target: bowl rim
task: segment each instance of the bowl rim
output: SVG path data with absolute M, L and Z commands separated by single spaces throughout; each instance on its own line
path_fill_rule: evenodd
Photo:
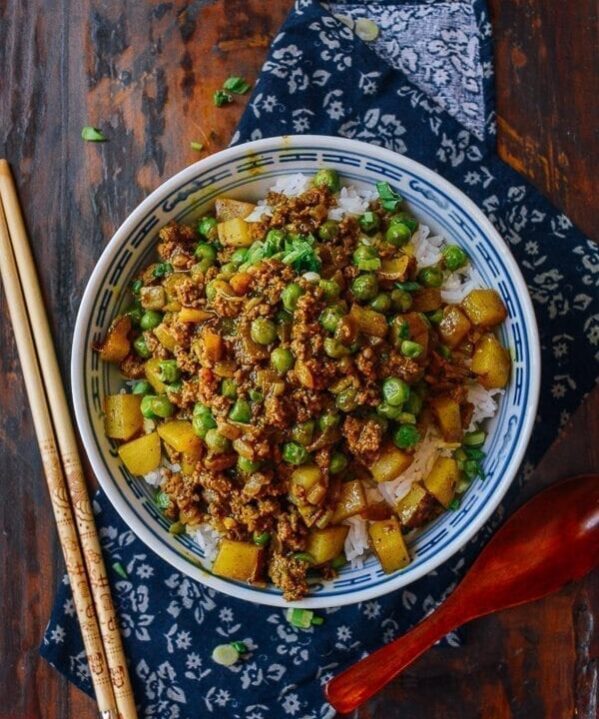
M 418 162 L 388 149 L 360 141 L 324 135 L 285 135 L 256 140 L 229 147 L 191 164 L 163 182 L 138 204 L 118 228 L 102 252 L 87 282 L 81 301 L 74 329 L 70 369 L 72 393 L 76 420 L 84 449 L 100 486 L 126 525 L 159 557 L 187 576 L 229 596 L 260 604 L 282 608 L 295 607 L 318 608 L 337 607 L 369 600 L 385 595 L 410 584 L 437 568 L 467 544 L 486 522 L 502 500 L 518 471 L 529 442 L 536 416 L 540 387 L 541 367 L 539 334 L 531 298 L 520 270 L 507 244 L 483 212 L 457 187 L 437 173 Z M 527 406 L 521 432 L 507 469 L 494 491 L 472 522 L 441 551 L 431 557 L 410 574 L 409 567 L 389 581 L 371 587 L 348 592 L 338 597 L 308 596 L 302 600 L 287 603 L 281 595 L 263 593 L 258 587 L 246 586 L 217 577 L 187 559 L 173 547 L 165 548 L 130 507 L 113 485 L 117 480 L 104 469 L 100 454 L 93 440 L 92 422 L 85 409 L 84 364 L 87 351 L 84 340 L 91 317 L 92 307 L 106 269 L 116 252 L 148 210 L 194 176 L 242 153 L 256 153 L 276 149 L 292 149 L 295 143 L 325 145 L 333 149 L 370 153 L 372 158 L 396 162 L 397 166 L 416 172 L 456 200 L 488 236 L 492 237 L 502 251 L 502 258 L 517 289 L 530 342 L 530 401 Z

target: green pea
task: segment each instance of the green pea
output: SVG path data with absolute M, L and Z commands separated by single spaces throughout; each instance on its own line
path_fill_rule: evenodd
M 244 399 L 237 399 L 229 413 L 229 419 L 232 421 L 246 424 L 251 422 L 251 408 L 249 402 Z
M 407 449 L 416 445 L 420 440 L 420 434 L 416 427 L 412 424 L 401 424 L 395 431 L 393 435 L 393 443 L 400 449 Z
M 351 288 L 354 295 L 358 300 L 365 300 L 365 301 L 374 299 L 378 293 L 379 287 L 377 277 L 373 274 L 363 274 L 365 275 L 360 275 L 354 279 Z
M 368 272 L 378 270 L 381 266 L 381 261 L 379 257 L 377 249 L 373 246 L 372 246 L 362 244 L 357 247 L 352 256 L 353 264 L 363 271 Z
M 212 265 L 216 261 L 217 253 L 216 248 L 212 245 L 207 243 L 201 242 L 197 246 L 194 252 L 195 257 L 200 260 L 206 260 L 210 263 L 208 266 Z
M 334 333 L 341 319 L 344 315 L 343 310 L 339 307 L 327 307 L 322 312 L 319 319 L 321 325 L 327 332 Z
M 140 409 L 141 413 L 144 417 L 148 419 L 152 419 L 156 416 L 153 411 L 152 405 L 153 401 L 157 397 L 154 395 L 147 395 L 143 397 L 140 405 Z
M 404 340 L 409 338 L 409 326 L 406 320 L 400 316 L 396 316 L 391 323 L 391 340 L 395 347 L 399 348 Z
M 338 394 L 336 398 L 336 404 L 337 408 L 346 413 L 354 411 L 357 407 L 357 388 L 350 386 Z
M 253 461 L 243 456 L 239 456 L 237 460 L 237 470 L 244 474 L 250 474 L 258 470 L 261 465 L 261 461 Z
M 262 392 L 253 388 L 251 389 L 250 389 L 248 393 L 249 397 L 252 402 L 261 402 L 264 400 L 264 396 Z
M 199 220 L 197 228 L 199 234 L 209 239 L 215 239 L 217 235 L 217 221 L 215 217 L 209 216 L 204 216 Z
M 403 405 L 407 400 L 410 393 L 410 389 L 406 382 L 399 378 L 395 377 L 389 377 L 384 381 L 382 389 L 383 397 L 386 403 L 394 407 Z
M 164 277 L 164 276 L 173 272 L 173 265 L 169 262 L 162 262 L 157 264 L 154 268 L 152 272 L 153 277 L 158 278 Z
M 339 473 L 344 470 L 348 466 L 348 460 L 346 455 L 340 452 L 334 452 L 331 456 L 329 466 L 329 473 L 333 475 Z
M 339 225 L 337 221 L 331 220 L 326 220 L 320 227 L 318 231 L 319 238 L 324 241 L 329 241 L 334 239 L 338 235 L 339 229 Z
M 237 266 L 241 265 L 247 260 L 248 252 L 248 248 L 240 248 L 234 252 L 231 256 L 230 261 L 234 263 Z
M 326 189 L 333 193 L 339 192 L 340 186 L 340 179 L 338 173 L 332 169 L 320 169 L 315 175 L 313 179 L 313 183 L 316 187 Z
M 325 432 L 338 426 L 340 422 L 340 418 L 339 414 L 330 412 L 321 416 L 318 421 L 318 425 L 321 432 Z
M 409 358 L 413 359 L 417 358 L 421 356 L 423 352 L 423 346 L 416 342 L 409 340 L 403 340 L 400 346 L 400 350 L 403 355 Z
M 312 419 L 296 425 L 291 429 L 291 437 L 293 441 L 303 446 L 306 446 L 310 444 L 312 440 L 315 428 L 315 423 Z
M 230 378 L 226 378 L 222 380 L 221 385 L 220 392 L 222 396 L 231 399 L 235 399 L 237 396 L 237 389 L 236 384 L 234 380 Z
M 342 553 L 336 557 L 332 560 L 330 564 L 332 568 L 336 570 L 341 568 L 347 564 L 346 554 Z
M 146 395 L 150 393 L 152 389 L 150 383 L 146 380 L 139 380 L 134 386 L 132 392 L 135 395 Z
M 368 211 L 361 215 L 358 221 L 360 227 L 366 234 L 370 235 L 375 233 L 379 229 L 380 223 L 379 217 L 373 211 Z
M 385 402 L 382 402 L 377 406 L 376 411 L 378 415 L 385 419 L 390 420 L 397 420 L 404 410 L 401 406 L 395 407 Z
M 443 317 L 443 310 L 440 308 L 433 312 L 427 313 L 427 317 L 429 321 L 433 324 L 438 324 L 442 321 Z
M 138 279 L 131 283 L 131 291 L 134 295 L 138 295 L 140 293 L 142 286 L 143 288 L 143 284 L 142 280 Z
M 405 410 L 415 416 L 419 415 L 422 409 L 423 404 L 423 400 L 417 392 L 412 391 L 404 407 Z
M 258 546 L 265 546 L 270 542 L 271 536 L 269 532 L 254 532 L 252 536 L 253 542 Z
M 290 312 L 292 312 L 296 309 L 297 303 L 303 292 L 302 288 L 297 283 L 291 283 L 284 288 L 281 294 L 281 300 L 285 309 Z
M 443 271 L 438 267 L 427 267 L 420 270 L 418 274 L 418 280 L 423 286 L 431 288 L 437 288 L 441 286 L 443 282 Z
M 143 314 L 140 321 L 140 326 L 142 330 L 149 330 L 153 329 L 159 325 L 162 321 L 163 316 L 160 312 L 153 310 L 146 310 Z
M 328 337 L 324 339 L 324 349 L 326 354 L 330 357 L 335 359 L 340 358 L 346 356 L 350 354 L 350 349 L 344 345 L 338 340 L 334 338 Z
M 145 338 L 141 334 L 133 343 L 133 347 L 138 355 L 143 358 L 146 359 L 151 357 L 151 352 L 148 347 Z
M 228 279 L 234 275 L 237 271 L 237 267 L 233 262 L 229 262 L 222 265 L 220 269 L 219 276 L 225 279 Z
M 445 265 L 448 270 L 453 272 L 463 267 L 468 261 L 468 256 L 464 250 L 460 246 L 450 244 L 445 246 L 442 250 L 442 253 Z
M 143 311 L 139 303 L 137 302 L 129 307 L 125 312 L 125 313 L 130 319 L 133 326 L 139 326 L 143 315 Z
M 207 284 L 205 291 L 205 295 L 209 302 L 213 302 L 217 295 L 217 290 L 214 279 Z
M 412 233 L 418 228 L 418 221 L 409 213 L 405 211 L 401 211 L 390 218 L 390 224 L 404 224 L 409 228 Z
M 391 293 L 391 301 L 394 308 L 395 309 L 400 312 L 407 312 L 412 305 L 413 301 L 412 295 L 408 292 L 403 290 L 398 289 L 394 289 Z
M 277 329 L 275 323 L 268 319 L 264 318 L 258 318 L 252 321 L 250 333 L 253 341 L 261 345 L 268 345 L 275 341 L 277 334 Z
M 277 347 L 271 352 L 270 359 L 271 366 L 281 375 L 283 375 L 289 371 L 294 365 L 294 356 L 290 350 L 282 347 Z
M 326 279 L 321 279 L 318 283 L 324 294 L 326 300 L 333 300 L 338 298 L 341 292 L 341 288 L 339 286 L 335 281 Z
M 369 303 L 371 308 L 380 313 L 385 313 L 389 311 L 391 307 L 391 299 L 389 295 L 385 293 L 380 293 Z
M 192 419 L 192 428 L 196 435 L 203 439 L 204 439 L 209 429 L 213 429 L 216 427 L 216 423 L 210 411 L 208 410 L 202 414 L 194 415 Z
M 157 417 L 164 418 L 170 417 L 174 412 L 175 408 L 166 395 L 161 395 L 153 398 L 151 405 L 152 411 Z
M 385 240 L 389 243 L 397 247 L 401 247 L 408 243 L 412 234 L 408 226 L 402 223 L 396 223 L 389 226 L 385 233 Z
M 298 465 L 305 463 L 309 459 L 309 454 L 303 446 L 295 442 L 288 442 L 283 445 L 282 452 L 282 459 L 289 464 Z
M 161 360 L 159 363 L 159 370 L 158 375 L 160 380 L 165 383 L 170 384 L 176 382 L 180 376 L 180 370 L 177 364 L 176 360 Z
M 207 447 L 211 452 L 218 453 L 224 453 L 228 451 L 231 445 L 230 440 L 219 433 L 217 429 L 211 428 L 205 433 L 204 441 Z

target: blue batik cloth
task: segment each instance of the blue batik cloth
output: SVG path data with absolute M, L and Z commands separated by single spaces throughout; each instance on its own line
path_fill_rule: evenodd
M 566 218 L 496 155 L 495 140 L 491 30 L 484 0 L 414 0 L 321 4 L 313 0 L 299 0 L 274 42 L 233 142 L 289 133 L 321 133 L 359 139 L 409 155 L 457 185 L 482 208 L 509 244 L 523 272 L 533 298 L 541 334 L 543 373 L 539 414 L 527 459 L 507 499 L 481 533 L 441 568 L 416 583 L 380 599 L 323 613 L 327 623 L 304 632 L 287 624 L 283 611 L 237 601 L 189 580 L 156 556 L 126 527 L 101 493 L 96 498 L 97 519 L 108 566 L 118 562 L 127 570 L 126 580 L 114 572 L 112 586 L 121 619 L 123 636 L 141 716 L 163 719 L 187 719 L 213 715 L 229 719 L 315 719 L 333 715 L 321 692 L 326 681 L 344 667 L 403 632 L 448 595 L 516 497 L 522 483 L 596 380 L 599 342 L 599 252 Z M 84 691 L 91 693 L 89 674 L 67 581 L 60 590 L 41 650 L 44 657 Z M 226 669 L 209 659 L 215 644 L 243 640 L 252 651 L 244 661 Z M 379 36 L 367 44 L 354 33 L 363 34 L 365 17 L 375 20 Z M 457 636 L 449 635 L 449 643 L 458 644 Z

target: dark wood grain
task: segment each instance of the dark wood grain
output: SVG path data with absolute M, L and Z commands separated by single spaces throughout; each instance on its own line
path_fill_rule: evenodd
M 242 101 L 221 109 L 214 108 L 211 97 L 224 78 L 233 73 L 255 79 L 270 42 L 292 3 L 288 0 L 266 3 L 260 0 L 129 1 L 121 0 L 3 0 L 0 6 L 0 148 L 15 168 L 65 379 L 75 318 L 85 281 L 111 234 L 145 194 L 165 178 L 198 158 L 188 142 L 202 141 L 211 153 L 227 144 L 242 110 Z M 432 650 L 357 715 L 362 719 L 536 718 L 596 717 L 599 645 L 596 623 L 599 612 L 599 577 L 591 577 L 548 599 L 472 623 L 466 647 L 458 650 Z M 504 158 L 530 179 L 594 238 L 599 235 L 599 201 L 591 185 L 599 158 L 597 103 L 597 72 L 593 73 L 591 49 L 597 38 L 597 7 L 594 0 L 491 0 L 496 39 L 500 148 Z M 38 657 L 37 649 L 63 569 L 4 301 L 0 293 L 0 530 L 0 717 L 63 719 L 96 717 L 92 701 L 67 684 Z M 599 455 L 592 438 L 599 438 L 599 394 L 596 390 L 531 480 L 532 489 L 573 473 L 599 470 Z M 100 145 L 82 144 L 78 133 L 84 124 L 99 125 L 113 141 Z

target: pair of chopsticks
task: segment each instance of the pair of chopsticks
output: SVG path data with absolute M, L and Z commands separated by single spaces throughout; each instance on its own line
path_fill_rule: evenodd
M 7 160 L 0 160 L 0 270 L 41 456 L 61 545 L 66 565 L 100 715 L 104 719 L 136 719 L 137 715 L 132 689 L 107 575 L 76 440 L 34 264 L 14 183 Z

